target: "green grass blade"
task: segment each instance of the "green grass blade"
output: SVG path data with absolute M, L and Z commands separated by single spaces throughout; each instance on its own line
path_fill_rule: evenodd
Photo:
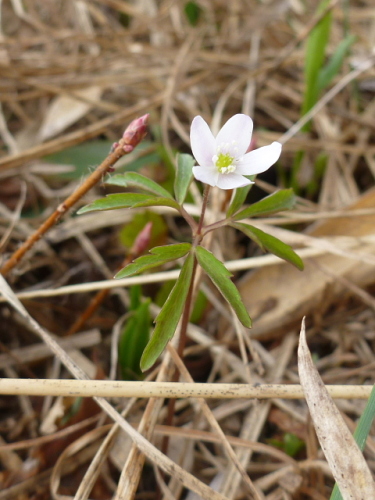
M 332 16 L 330 11 L 324 17 L 313 29 L 308 38 L 306 49 L 305 62 L 305 90 L 302 108 L 302 116 L 308 112 L 315 104 L 318 98 L 319 93 L 318 82 L 319 75 L 324 63 L 327 45 L 330 33 Z M 328 4 L 328 0 L 322 0 L 317 10 L 317 13 L 321 13 Z M 310 129 L 310 122 L 304 126 L 302 130 L 307 131 Z
M 353 436 L 360 449 L 363 450 L 374 420 L 375 414 L 375 385 L 372 390 L 366 406 L 364 411 L 361 416 Z M 342 496 L 336 483 L 331 495 L 330 500 L 343 500 Z
M 336 50 L 324 68 L 322 68 L 318 76 L 318 94 L 327 87 L 338 73 L 343 63 L 344 59 L 348 52 L 351 46 L 354 42 L 356 40 L 356 36 L 352 35 L 348 35 L 345 39 L 341 41 Z

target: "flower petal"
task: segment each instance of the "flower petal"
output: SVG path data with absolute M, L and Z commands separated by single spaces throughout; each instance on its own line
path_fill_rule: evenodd
M 219 174 L 216 184 L 220 189 L 233 189 L 245 186 L 246 185 L 253 184 L 253 182 L 247 179 L 241 175 L 234 173 L 228 174 Z
M 276 162 L 279 158 L 281 153 L 282 146 L 279 142 L 274 142 L 270 145 L 259 148 L 244 155 L 242 159 L 238 164 L 236 169 L 236 173 L 244 175 L 251 175 L 258 174 L 266 170 Z
M 213 165 L 212 158 L 216 153 L 216 141 L 208 125 L 201 116 L 196 116 L 193 120 L 190 132 L 191 148 L 194 156 L 197 161 L 197 163 L 203 167 L 211 166 Z
M 236 114 L 226 122 L 219 132 L 216 138 L 216 146 L 219 146 L 224 143 L 228 143 L 231 144 L 235 140 L 237 149 L 236 158 L 245 154 L 250 144 L 253 127 L 253 121 L 249 116 L 242 114 Z
M 217 182 L 219 175 L 219 173 L 216 167 L 206 167 L 196 166 L 191 170 L 193 170 L 193 174 L 196 179 L 211 186 L 215 186 Z

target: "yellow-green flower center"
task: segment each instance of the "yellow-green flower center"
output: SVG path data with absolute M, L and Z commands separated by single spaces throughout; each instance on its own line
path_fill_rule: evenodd
M 235 164 L 235 158 L 231 156 L 228 154 L 219 153 L 216 157 L 216 154 L 213 159 L 215 164 L 215 165 L 220 173 L 223 174 L 234 172 L 236 168 Z

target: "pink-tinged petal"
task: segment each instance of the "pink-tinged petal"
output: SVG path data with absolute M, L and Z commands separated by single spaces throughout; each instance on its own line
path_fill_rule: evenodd
M 220 174 L 215 185 L 221 189 L 233 189 L 245 186 L 254 183 L 241 175 L 237 175 L 236 173 L 231 173 L 229 174 Z
M 208 125 L 201 116 L 196 116 L 191 124 L 190 137 L 192 151 L 197 163 L 203 167 L 213 165 L 212 158 L 216 153 L 216 141 Z
M 228 143 L 231 144 L 235 140 L 237 149 L 235 157 L 238 157 L 244 155 L 250 145 L 253 127 L 253 121 L 249 116 L 242 114 L 236 114 L 226 122 L 219 132 L 216 138 L 216 145 L 219 146 L 224 143 Z
M 193 174 L 196 179 L 202 182 L 211 186 L 215 186 L 218 178 L 219 177 L 219 173 L 216 167 L 204 167 L 196 166 L 191 170 L 193 170 Z
M 236 173 L 244 175 L 251 175 L 258 174 L 266 170 L 276 162 L 279 158 L 281 153 L 282 146 L 279 142 L 274 142 L 270 145 L 266 146 L 257 149 L 246 154 L 238 164 L 236 169 Z

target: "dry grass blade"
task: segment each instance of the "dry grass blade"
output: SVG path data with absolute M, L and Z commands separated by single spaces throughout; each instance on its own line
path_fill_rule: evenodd
M 28 395 L 41 396 L 52 395 L 59 396 L 100 397 L 178 398 L 237 399 L 270 399 L 280 397 L 284 399 L 303 399 L 303 392 L 300 385 L 288 384 L 253 384 L 243 383 L 239 384 L 223 383 L 189 383 L 165 382 L 89 380 L 32 379 L 2 378 L 0 382 L 0 394 L 11 395 Z M 331 385 L 326 388 L 334 399 L 367 399 L 371 391 L 371 386 L 365 385 Z
M 306 342 L 305 323 L 303 318 L 298 353 L 298 359 L 299 375 L 316 432 L 320 443 L 344 500 L 359 500 L 375 498 L 375 484 L 368 466 L 362 454 L 336 406 L 327 391 L 313 362 Z
M 199 397 L 198 402 L 204 415 L 216 434 L 217 433 L 221 440 L 222 445 L 226 453 L 240 474 L 248 490 L 254 499 L 260 500 L 264 498 L 264 496 L 260 490 L 256 488 L 247 473 L 245 469 L 239 461 L 234 451 L 217 421 L 205 400 Z M 178 354 L 172 346 L 169 346 L 169 351 L 180 373 L 185 380 L 191 383 L 194 383 L 188 371 Z
M 222 495 L 214 491 L 175 463 L 164 455 L 147 440 L 135 430 L 119 414 L 104 398 L 95 397 L 94 399 L 99 405 L 131 438 L 137 446 L 150 460 L 154 462 L 168 474 L 173 476 L 179 480 L 182 484 L 207 500 L 225 500 Z M 30 324 L 35 331 L 51 349 L 54 353 L 72 374 L 75 378 L 83 380 L 87 379 L 85 374 L 73 361 L 67 354 L 37 322 L 31 318 L 27 311 L 15 296 L 11 289 L 3 277 L 0 275 L 0 289 L 2 294 L 6 297 L 8 301 Z
M 136 493 L 141 476 L 145 460 L 145 456 L 140 451 L 135 444 L 133 444 L 122 470 L 116 493 L 115 500 L 125 498 L 132 498 Z M 137 430 L 148 439 L 152 437 L 159 413 L 162 407 L 164 399 L 150 398 L 144 411 Z M 171 362 L 170 356 L 164 356 L 156 381 L 167 379 L 171 376 L 173 369 Z

